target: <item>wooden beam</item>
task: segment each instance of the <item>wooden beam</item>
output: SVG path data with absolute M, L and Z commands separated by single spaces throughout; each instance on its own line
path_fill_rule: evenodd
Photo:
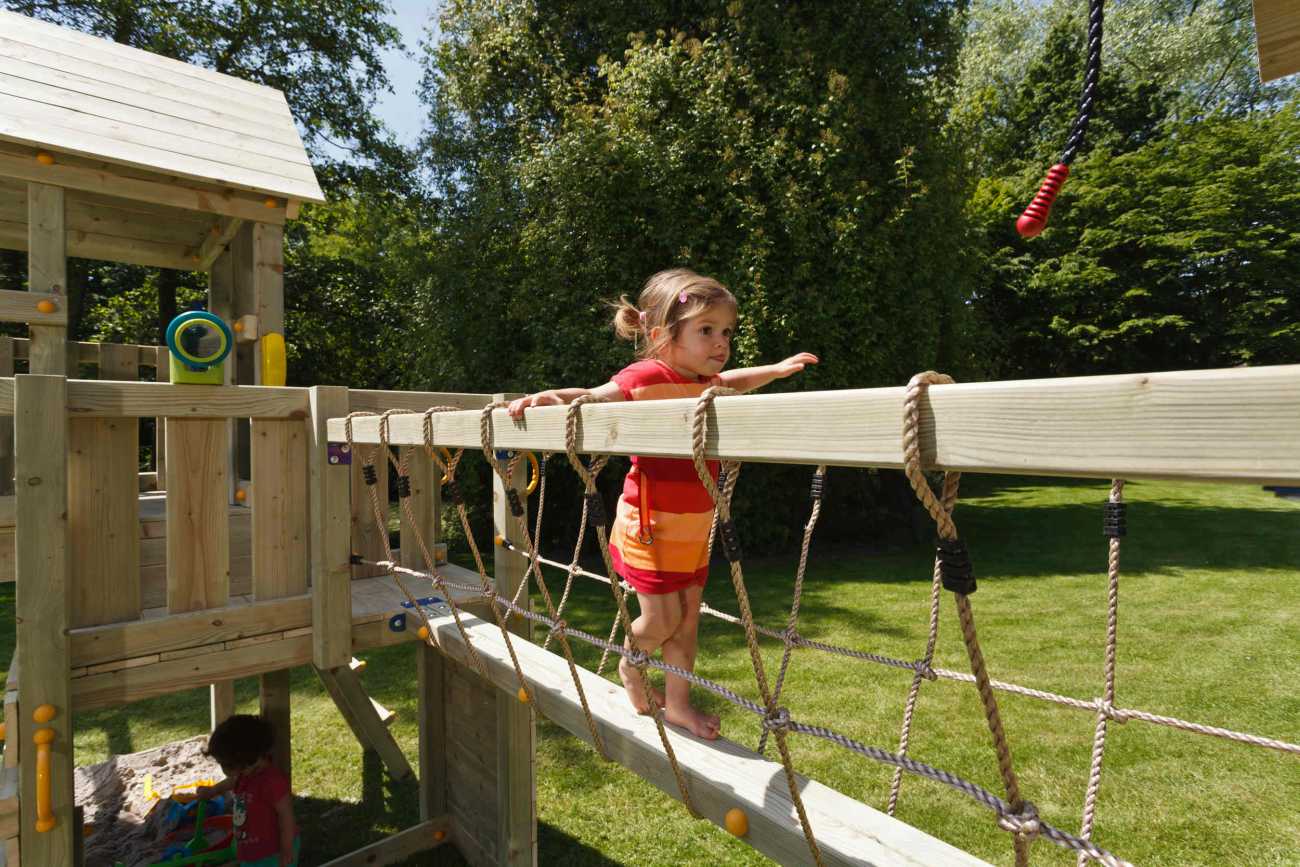
M 1300 6 L 1292 0 L 1254 0 L 1254 9 L 1260 73 L 1261 80 L 1266 83 L 1300 71 Z
M 73 836 L 81 831 L 73 822 L 74 797 L 73 782 L 72 702 L 69 680 L 69 617 L 67 491 L 67 420 L 60 408 L 65 404 L 66 381 L 60 376 L 16 376 L 17 413 L 15 417 L 17 509 L 24 519 L 17 538 L 17 651 L 23 659 L 23 672 L 18 685 L 20 713 L 27 715 L 20 730 L 30 736 L 37 726 L 29 723 L 38 707 L 49 704 L 55 711 L 53 719 L 40 725 L 54 731 L 49 772 L 55 828 L 37 834 L 37 767 L 32 746 L 22 745 L 20 804 L 23 857 L 31 864 L 69 864 L 73 856 Z
M 709 743 L 671 729 L 673 749 L 686 776 L 693 801 L 703 817 L 722 827 L 727 810 L 738 807 L 747 813 L 749 829 L 744 841 L 783 866 L 813 863 L 780 765 L 724 738 Z M 819 783 L 800 777 L 800 793 L 827 865 L 862 867 L 869 865 L 981 865 L 985 862 Z M 653 721 L 632 711 L 623 688 L 581 668 L 578 673 L 603 742 L 613 758 L 670 796 L 677 796 L 677 786 Z M 580 739 L 590 742 L 590 734 L 564 658 L 525 641 L 513 643 L 539 712 Z M 492 682 L 513 700 L 518 681 L 498 628 L 475 617 L 465 620 L 471 642 L 486 665 Z M 443 652 L 460 663 L 468 664 L 467 652 L 451 616 L 439 616 L 432 622 Z
M 1296 407 L 1300 405 L 1300 365 L 932 386 L 920 406 L 920 449 L 927 468 L 1026 475 L 1217 481 L 1259 484 L 1293 484 L 1300 479 L 1300 425 L 1296 425 Z M 719 397 L 709 415 L 708 455 L 745 461 L 891 467 L 902 467 L 901 437 L 904 388 Z M 577 449 L 589 453 L 691 457 L 693 399 L 584 406 Z M 524 423 L 515 424 L 502 409 L 493 414 L 495 448 L 564 452 L 565 406 L 530 409 Z M 437 414 L 433 422 L 435 444 L 476 449 L 480 447 L 479 412 Z M 421 416 L 390 418 L 391 444 L 424 444 Z M 357 442 L 377 442 L 377 419 L 354 419 L 354 436 Z M 331 441 L 344 440 L 343 419 L 334 419 L 328 427 Z
M 253 636 L 294 629 L 311 625 L 310 595 L 303 595 L 223 609 L 200 611 L 160 618 L 70 630 L 72 667 L 83 667 L 110 661 L 236 640 Z
M 231 680 L 224 680 L 210 685 L 210 728 L 214 730 L 221 723 L 234 714 L 235 708 L 235 682 Z
M 331 669 L 347 665 L 351 658 L 350 635 L 352 600 L 350 586 L 350 549 L 349 467 L 331 463 L 326 427 L 328 420 L 348 413 L 348 391 L 341 387 L 322 386 L 310 388 L 311 414 L 309 481 L 311 560 L 313 615 L 314 663 L 318 668 Z
M 65 229 L 64 190 L 60 187 L 31 182 L 28 186 L 28 290 L 43 294 L 65 294 L 67 286 L 67 249 Z M 35 374 L 66 374 L 66 327 L 54 325 L 33 325 L 29 327 L 32 342 L 28 369 Z
M 535 727 L 532 706 L 519 701 L 517 695 L 498 691 L 496 695 L 497 716 L 496 785 L 498 826 L 497 843 L 497 863 L 502 866 L 531 867 L 537 863 L 536 797 L 534 758 Z M 527 581 L 526 561 L 498 546 L 494 546 L 493 577 L 496 592 L 505 598 L 514 598 L 520 585 Z M 507 486 L 493 474 L 493 511 L 495 531 L 516 547 L 526 547 L 524 532 L 510 510 Z M 510 631 L 526 641 L 531 639 L 531 622 L 519 616 L 510 623 Z M 511 486 L 522 502 L 527 503 L 524 473 L 517 473 Z M 493 401 L 510 400 L 520 395 L 496 394 Z M 526 594 L 521 603 L 528 608 L 528 599 Z
M 242 386 L 181 385 L 165 383 L 71 380 L 68 386 L 68 414 L 80 418 L 163 417 L 176 418 L 260 418 L 307 419 L 309 410 L 308 391 L 301 388 L 277 388 Z M 13 413 L 13 379 L 1 378 L 0 383 L 0 416 Z
M 126 238 L 78 229 L 66 228 L 65 233 L 65 249 L 70 257 L 189 271 L 197 268 L 197 245 L 200 237 L 196 234 L 193 244 L 178 244 L 146 239 Z M 0 220 L 0 249 L 30 250 L 30 241 L 25 224 L 7 220 Z
M 404 754 L 350 665 L 343 665 L 331 670 L 317 669 L 318 674 L 364 749 L 372 750 L 378 754 L 394 780 L 402 780 L 412 775 L 412 769 Z
M 349 391 L 352 412 L 381 412 L 391 409 L 403 409 L 415 412 L 422 412 L 432 407 L 443 406 L 453 406 L 468 410 L 473 409 L 480 409 L 492 401 L 492 394 L 393 391 L 354 389 Z
M 36 149 L 9 144 L 0 150 L 0 175 L 31 182 L 82 190 L 207 213 L 275 224 L 284 224 L 284 208 L 268 208 L 265 203 L 266 196 L 184 181 L 174 178 L 152 180 L 134 176 L 117 165 L 61 154 L 52 165 L 46 165 L 36 160 Z
M 447 711 L 445 704 L 445 660 L 437 650 L 422 641 L 417 647 L 417 721 L 419 732 L 418 784 L 421 818 L 426 820 L 447 813 L 447 753 L 446 749 Z M 404 456 L 408 458 L 410 494 L 407 499 L 411 520 L 404 509 L 400 526 L 400 559 L 404 566 L 420 570 L 428 570 L 422 545 L 432 552 L 436 551 L 441 541 L 441 515 L 440 484 L 431 461 L 424 457 L 422 449 L 410 448 Z
M 67 299 L 61 294 L 8 290 L 0 290 L 0 321 L 41 325 L 67 326 Z M 39 306 L 43 303 L 50 306 L 50 312 L 42 312 Z
M 226 217 L 214 225 L 198 252 L 199 261 L 195 266 L 195 270 L 209 270 L 220 255 L 226 252 L 229 244 L 245 223 L 241 218 Z
M 447 843 L 451 826 L 450 818 L 444 815 L 423 821 L 418 825 L 357 850 L 349 854 L 325 863 L 324 867 L 378 867 L 404 862 L 412 856 Z

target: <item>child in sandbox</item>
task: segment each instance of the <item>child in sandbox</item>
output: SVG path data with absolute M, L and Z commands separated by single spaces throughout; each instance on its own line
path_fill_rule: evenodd
M 218 725 L 209 738 L 207 753 L 219 763 L 227 778 L 215 786 L 198 788 L 197 796 L 204 799 L 228 792 L 233 793 L 233 820 L 237 862 L 242 867 L 297 867 L 300 845 L 288 778 L 271 761 L 270 754 L 275 742 L 272 725 L 260 716 L 234 715 Z

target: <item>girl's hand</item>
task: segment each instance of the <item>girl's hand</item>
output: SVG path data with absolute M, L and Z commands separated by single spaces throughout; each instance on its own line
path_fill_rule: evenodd
M 512 418 L 519 419 L 523 417 L 525 409 L 530 407 L 562 404 L 566 402 L 557 390 L 547 390 L 516 399 L 509 404 L 507 411 Z
M 806 365 L 819 363 L 819 359 L 813 354 L 806 352 L 802 352 L 774 365 L 777 378 L 785 378 L 804 370 Z

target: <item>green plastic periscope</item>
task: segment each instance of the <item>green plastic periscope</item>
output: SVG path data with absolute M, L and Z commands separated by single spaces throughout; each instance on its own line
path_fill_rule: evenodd
M 203 829 L 207 804 L 206 800 L 201 800 L 196 809 L 195 835 L 185 846 L 186 855 L 156 863 L 153 867 L 186 867 L 186 865 L 199 865 L 211 863 L 223 863 L 234 860 L 236 856 L 236 844 L 233 839 L 229 846 L 223 849 L 204 852 L 207 842 Z M 126 867 L 122 862 L 116 862 L 115 867 Z

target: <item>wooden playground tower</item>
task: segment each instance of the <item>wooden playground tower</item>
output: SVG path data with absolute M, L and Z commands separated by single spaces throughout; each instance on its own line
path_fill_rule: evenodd
M 352 552 L 380 560 L 383 542 L 372 532 L 357 465 L 341 466 L 342 418 L 353 412 L 452 405 L 477 410 L 502 395 L 377 392 L 334 387 L 288 388 L 275 381 L 277 335 L 283 332 L 282 227 L 302 203 L 321 198 L 282 95 L 264 88 L 0 11 L 0 245 L 29 252 L 29 291 L 0 290 L 0 320 L 29 324 L 29 340 L 0 339 L 0 418 L 12 416 L 12 435 L 0 430 L 0 478 L 15 481 L 0 503 L 0 574 L 17 581 L 17 650 L 6 695 L 4 768 L 0 776 L 0 833 L 6 865 L 74 865 L 81 831 L 72 799 L 72 713 L 209 685 L 214 721 L 232 712 L 234 678 L 258 677 L 262 710 L 277 725 L 279 762 L 289 770 L 289 668 L 312 663 L 355 734 L 399 777 L 413 773 L 353 670 L 355 652 L 417 638 L 387 627 L 404 598 L 389 580 L 351 562 Z M 1300 402 L 1300 368 L 1290 367 L 936 388 L 923 420 L 928 465 L 970 471 L 1298 483 L 1300 450 L 1293 415 Z M 465 645 L 448 617 L 433 622 L 441 651 L 417 642 L 420 824 L 335 863 L 382 865 L 450 841 L 474 865 L 536 863 L 532 708 L 518 701 L 513 671 L 493 627 L 473 620 L 468 633 L 488 665 L 489 682 L 469 670 Z M 140 382 L 142 368 L 165 380 L 165 349 L 66 341 L 66 258 L 70 256 L 210 272 L 209 309 L 242 326 L 227 386 Z M 709 448 L 712 456 L 854 466 L 898 466 L 901 388 L 720 400 Z M 809 861 L 777 765 L 735 744 L 677 739 L 676 747 L 699 812 L 715 823 L 738 804 L 749 814 L 749 843 L 784 864 Z M 802 792 L 828 864 L 981 862 L 810 780 Z M 655 405 L 586 408 L 582 452 L 690 456 L 689 409 L 669 400 Z M 676 787 L 651 723 L 630 713 L 619 688 L 581 671 L 598 729 L 611 756 L 671 794 Z M 579 737 L 591 739 L 562 658 L 520 641 L 517 646 L 538 710 Z M 410 461 L 414 526 L 402 520 L 401 561 L 422 569 L 412 533 L 437 543 L 441 510 L 438 480 L 426 459 Z M 493 445 L 501 449 L 564 450 L 564 410 L 547 408 L 518 429 L 498 414 Z M 479 445 L 478 411 L 438 417 L 437 445 L 474 448 Z M 498 547 L 493 570 L 497 592 L 510 596 L 524 577 L 524 561 Z M 417 417 L 393 419 L 389 442 L 422 456 L 424 438 Z M 161 418 L 152 471 L 139 472 L 139 419 Z M 506 489 L 494 482 L 495 527 L 509 529 Z M 374 421 L 357 422 L 356 441 L 378 442 Z M 486 604 L 469 594 L 458 601 L 487 622 Z M 446 575 L 471 583 L 477 575 L 444 563 Z M 77 380 L 80 365 L 97 366 L 98 380 Z

